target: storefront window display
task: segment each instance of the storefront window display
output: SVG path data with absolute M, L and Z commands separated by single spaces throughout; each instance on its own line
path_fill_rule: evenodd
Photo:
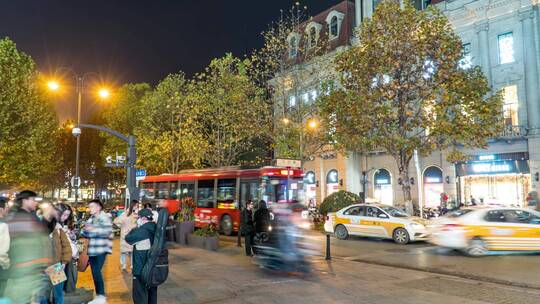
M 374 181 L 374 196 L 376 200 L 383 204 L 389 205 L 393 205 L 393 195 L 392 180 L 391 175 L 389 171 L 385 169 L 378 169 L 374 174 L 373 183 Z
M 425 207 L 432 208 L 440 206 L 441 194 L 444 190 L 443 178 L 443 174 L 441 169 L 435 166 L 431 166 L 426 168 L 423 175 L 423 180 L 424 184 L 423 186 L 425 203 L 424 204 Z
M 329 195 L 338 191 L 339 191 L 339 186 L 338 171 L 334 169 L 333 169 L 328 172 L 326 181 L 327 185 L 327 195 Z
M 529 171 L 528 156 L 525 152 L 508 154 L 488 155 L 476 156 L 474 160 L 470 162 L 457 164 L 456 169 L 459 184 L 461 201 L 467 204 L 510 206 L 525 206 L 527 195 L 530 191 L 531 177 Z
M 311 204 L 316 205 L 316 176 L 314 172 L 313 171 L 309 171 L 305 174 L 304 183 L 306 187 L 306 200 L 309 206 L 310 203 Z

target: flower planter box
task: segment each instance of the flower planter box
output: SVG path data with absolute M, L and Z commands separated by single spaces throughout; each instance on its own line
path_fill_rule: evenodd
M 193 234 L 189 234 L 187 238 L 188 238 L 188 245 L 191 246 L 203 249 L 215 251 L 218 249 L 219 245 L 219 238 L 216 236 L 212 237 L 200 236 Z
M 188 243 L 188 236 L 193 233 L 195 225 L 196 224 L 192 221 L 188 222 L 177 222 L 176 225 L 176 242 L 182 245 L 187 245 Z

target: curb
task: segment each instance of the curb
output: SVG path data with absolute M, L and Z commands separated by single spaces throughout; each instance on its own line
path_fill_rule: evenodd
M 346 259 L 338 257 L 331 257 L 343 261 L 349 261 L 375 265 L 391 267 L 411 270 L 429 273 L 438 274 L 457 277 L 467 279 L 488 283 L 491 283 L 516 287 L 531 289 L 540 290 L 540 286 L 536 285 L 519 282 L 509 281 L 495 278 L 476 275 L 469 274 L 460 272 L 451 271 L 428 267 L 422 267 L 411 265 L 403 265 L 403 264 L 379 261 L 356 259 Z

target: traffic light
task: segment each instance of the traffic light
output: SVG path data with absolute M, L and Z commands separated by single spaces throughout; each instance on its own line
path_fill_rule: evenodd
M 536 172 L 535 175 L 535 181 L 539 181 L 540 179 L 540 173 L 538 172 Z

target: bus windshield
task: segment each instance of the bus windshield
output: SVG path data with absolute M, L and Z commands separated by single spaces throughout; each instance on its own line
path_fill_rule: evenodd
M 263 184 L 264 192 L 263 199 L 270 204 L 274 203 L 291 202 L 297 202 L 301 203 L 304 201 L 303 178 L 269 178 L 267 179 L 263 179 Z

